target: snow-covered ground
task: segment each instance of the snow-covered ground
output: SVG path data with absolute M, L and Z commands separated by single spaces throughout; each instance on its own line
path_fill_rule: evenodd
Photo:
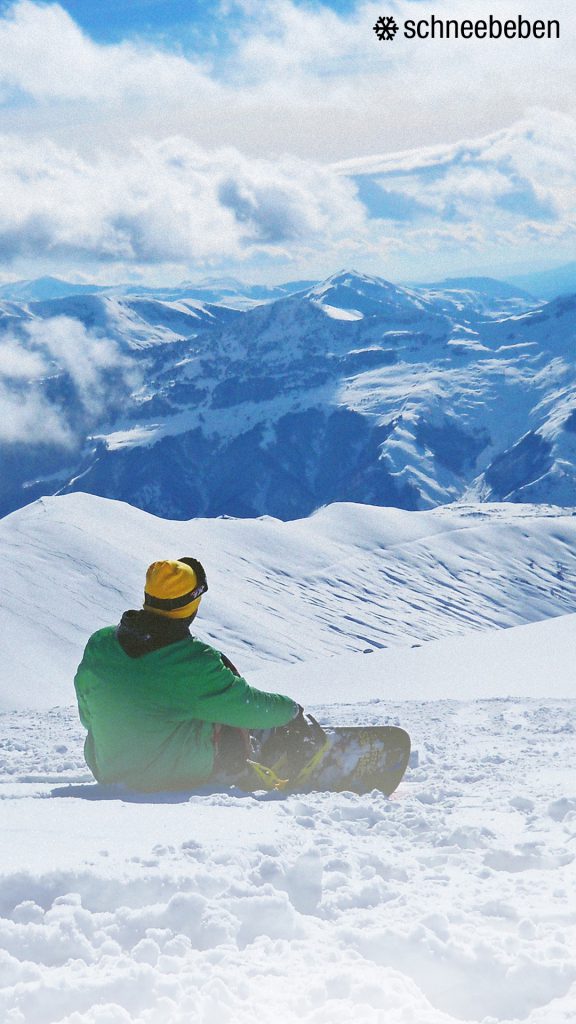
M 576 698 L 574 694 L 574 556 L 576 520 L 558 510 L 487 506 L 413 513 L 348 506 L 333 506 L 300 523 L 213 521 L 166 523 L 117 503 L 74 495 L 36 504 L 0 522 L 3 573 L 0 597 L 4 711 L 0 716 L 0 1022 L 10 1024 L 451 1024 L 458 1022 L 572 1024 L 576 1019 Z M 89 630 L 111 620 L 141 592 L 142 565 L 153 557 L 199 552 L 203 544 L 211 582 L 197 627 L 200 636 L 220 637 L 257 685 L 296 694 L 324 722 L 400 724 L 410 732 L 418 757 L 392 798 L 371 794 L 248 795 L 206 791 L 128 798 L 94 785 L 82 759 L 83 732 L 70 701 L 71 667 Z M 359 616 L 368 620 L 370 643 L 359 639 Z
M 81 730 L 71 709 L 2 715 L 2 830 L 4 839 L 0 883 L 0 968 L 5 987 L 0 995 L 0 1018 L 10 1024 L 161 1024 L 272 1022 L 415 1024 L 520 1020 L 536 1024 L 569 1024 L 576 1012 L 576 867 L 576 750 L 573 700 L 532 698 L 388 703 L 374 697 L 359 703 L 330 703 L 315 709 L 321 718 L 349 722 L 400 722 L 411 732 L 420 759 L 391 800 L 379 795 L 233 796 L 219 792 L 125 801 L 99 791 L 82 765 Z M 364 695 L 380 692 L 380 677 L 370 673 L 375 659 L 354 655 Z M 506 664 L 485 665 L 506 687 Z

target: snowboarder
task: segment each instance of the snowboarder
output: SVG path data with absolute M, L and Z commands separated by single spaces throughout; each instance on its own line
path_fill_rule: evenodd
M 264 692 L 251 687 L 224 655 L 191 635 L 189 629 L 208 587 L 204 568 L 195 558 L 155 561 L 147 570 L 143 609 L 125 611 L 118 626 L 100 629 L 90 637 L 74 680 L 81 722 L 87 731 L 84 749 L 85 759 L 97 781 L 106 784 L 119 783 L 138 791 L 186 790 L 213 778 L 245 772 L 251 733 L 264 729 L 268 738 L 282 732 L 296 741 L 310 729 L 298 704 L 286 696 Z

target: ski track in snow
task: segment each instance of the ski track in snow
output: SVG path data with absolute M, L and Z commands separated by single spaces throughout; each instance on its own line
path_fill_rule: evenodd
M 575 700 L 501 699 L 333 705 L 314 708 L 322 721 L 400 723 L 410 731 L 420 759 L 390 800 L 379 794 L 236 795 L 204 792 L 122 800 L 92 784 L 81 755 L 83 734 L 73 710 L 21 711 L 1 715 L 0 794 L 5 849 L 0 884 L 0 1019 L 7 1024 L 277 1024 L 451 1024 L 462 1021 L 568 1024 L 576 1019 L 576 913 L 576 784 L 574 722 Z

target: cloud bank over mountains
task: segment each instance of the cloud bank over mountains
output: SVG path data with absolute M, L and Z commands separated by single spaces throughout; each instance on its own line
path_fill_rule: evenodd
M 244 157 L 238 150 L 219 150 L 209 153 L 185 138 L 136 142 L 126 153 L 101 152 L 91 160 L 70 149 L 33 140 L 17 140 L 4 135 L 0 155 L 0 253 L 8 259 L 18 255 L 31 255 L 41 249 L 58 257 L 161 264 L 165 260 L 215 260 L 225 256 L 240 257 L 246 250 L 266 250 L 286 256 L 286 246 L 296 241 L 305 246 L 336 245 L 349 233 L 362 232 L 364 213 L 351 182 L 328 168 L 288 156 L 276 162 Z
M 344 16 L 322 3 L 313 7 L 286 0 L 218 4 L 215 8 L 213 41 L 192 52 L 177 40 L 132 37 L 114 45 L 93 41 L 60 4 L 20 0 L 7 6 L 0 20 L 0 246 L 5 276 L 31 276 L 48 268 L 68 274 L 82 264 L 85 273 L 120 280 L 130 269 L 146 279 L 189 274 L 190 267 L 258 270 L 282 276 L 296 267 L 308 276 L 323 276 L 336 265 L 351 263 L 407 279 L 453 272 L 531 268 L 536 259 L 569 259 L 574 243 L 576 124 L 572 116 L 576 71 L 567 38 L 576 13 L 564 0 L 551 2 L 547 14 L 561 19 L 563 32 L 560 42 L 523 41 L 411 42 L 400 38 L 388 47 L 377 41 L 371 27 L 381 10 L 376 3 L 358 3 Z M 418 0 L 400 0 L 390 5 L 399 20 L 423 14 Z M 471 14 L 463 0 L 440 0 L 437 15 L 461 17 Z M 536 0 L 526 0 L 525 17 L 541 16 Z M 498 16 L 517 13 L 513 4 L 502 0 Z
M 547 251 L 568 258 L 575 242 L 576 150 L 576 121 L 535 111 L 525 122 L 482 139 L 384 157 L 369 157 L 327 166 L 287 154 L 274 161 L 251 157 L 231 148 L 209 151 L 182 137 L 161 141 L 139 140 L 123 153 L 101 151 L 91 159 L 53 142 L 3 136 L 0 154 L 0 254 L 7 261 L 33 257 L 40 251 L 70 265 L 80 262 L 107 264 L 106 277 L 114 277 L 114 267 L 200 264 L 218 266 L 228 260 L 249 263 L 257 258 L 314 267 L 329 256 L 342 261 L 385 263 L 425 276 L 429 258 L 448 262 L 464 250 L 470 263 L 500 265 L 507 259 L 517 263 Z

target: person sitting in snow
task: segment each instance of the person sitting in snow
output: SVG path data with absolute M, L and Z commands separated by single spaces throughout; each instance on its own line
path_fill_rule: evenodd
M 264 692 L 250 686 L 225 655 L 191 635 L 189 629 L 208 586 L 201 562 L 187 557 L 154 562 L 147 570 L 143 609 L 125 611 L 118 626 L 100 629 L 90 637 L 74 679 L 81 724 L 88 730 L 83 752 L 87 763 L 98 783 L 121 784 L 138 791 L 186 790 L 215 778 L 233 781 L 247 775 L 247 760 L 251 755 L 251 733 L 268 740 L 282 735 L 287 742 L 298 743 L 310 730 L 300 705 L 287 696 Z

